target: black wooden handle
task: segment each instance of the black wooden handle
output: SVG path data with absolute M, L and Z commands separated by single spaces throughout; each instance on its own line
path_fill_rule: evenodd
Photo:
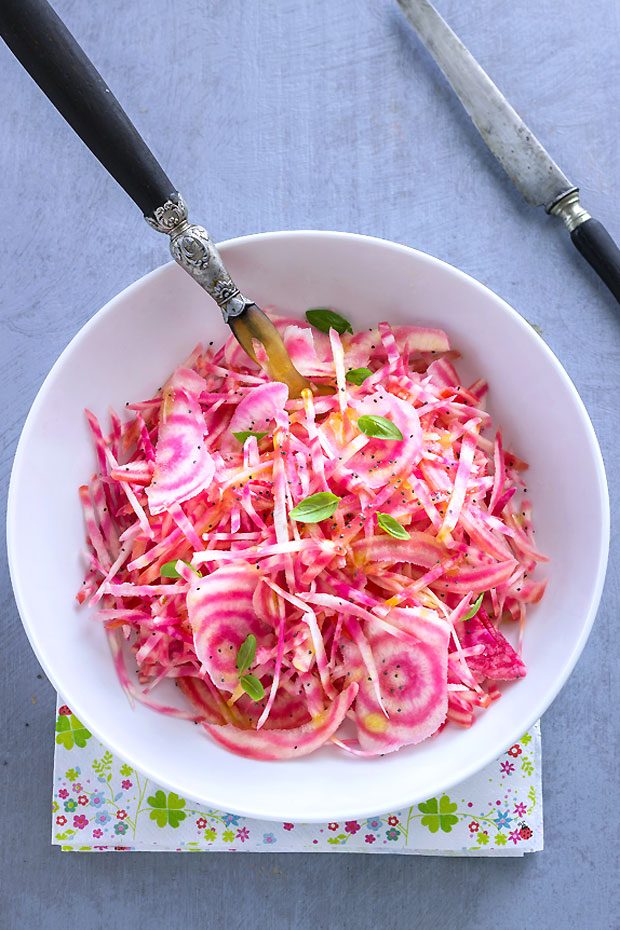
M 17 58 L 71 126 L 107 170 L 119 183 L 146 216 L 176 193 L 174 187 L 124 111 L 82 49 L 46 0 L 0 0 L 0 34 Z
M 615 297 L 620 303 L 620 250 L 603 225 L 597 219 L 589 218 L 572 230 L 571 235 L 572 241 L 583 257 L 587 260 Z

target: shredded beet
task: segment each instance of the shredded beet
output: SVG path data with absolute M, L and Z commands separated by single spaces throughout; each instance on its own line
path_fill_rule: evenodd
M 543 557 L 535 546 L 522 460 L 507 451 L 484 406 L 489 387 L 483 379 L 464 387 L 453 364 L 458 357 L 441 329 L 388 326 L 360 333 L 319 332 L 298 321 L 275 318 L 294 363 L 320 390 L 291 401 L 286 386 L 273 381 L 230 340 L 218 352 L 198 346 L 155 397 L 129 405 L 125 424 L 114 414 L 107 438 L 92 412 L 86 413 L 96 448 L 97 474 L 79 491 L 85 517 L 89 564 L 78 602 L 95 605 L 108 634 L 118 675 L 128 693 L 161 712 L 199 721 L 214 740 L 236 753 L 255 759 L 291 759 L 331 742 L 356 756 L 382 755 L 430 737 L 450 721 L 467 727 L 500 693 L 497 682 L 524 677 L 527 667 L 503 631 L 516 623 L 521 643 L 527 606 L 541 599 L 546 581 L 532 576 Z M 163 679 L 175 679 L 192 710 L 179 711 L 155 702 L 149 692 Z M 123 642 L 134 656 L 140 687 L 136 687 L 124 664 Z

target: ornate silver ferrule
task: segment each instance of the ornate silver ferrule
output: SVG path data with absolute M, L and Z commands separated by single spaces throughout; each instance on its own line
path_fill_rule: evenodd
M 231 279 L 214 244 L 206 230 L 201 226 L 189 223 L 187 207 L 182 197 L 178 194 L 153 211 L 153 215 L 144 217 L 148 224 L 156 230 L 170 236 L 170 250 L 175 261 L 203 287 L 218 304 L 222 312 L 225 322 L 242 314 L 253 302 L 245 298 Z
M 551 214 L 560 217 L 570 232 L 587 220 L 591 218 L 589 213 L 581 206 L 579 198 L 579 190 L 575 189 L 564 195 L 551 206 L 548 211 Z

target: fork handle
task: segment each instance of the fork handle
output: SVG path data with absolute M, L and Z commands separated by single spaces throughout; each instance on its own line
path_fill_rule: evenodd
M 204 228 L 189 222 L 186 205 L 131 121 L 100 75 L 65 25 L 46 0 L 0 0 L 0 33 L 23 66 L 103 166 L 117 181 L 141 210 L 150 226 L 170 237 L 170 248 L 174 259 L 217 301 L 226 322 L 241 315 L 252 302 L 244 297 L 231 279 L 214 244 Z
M 108 172 L 112 175 L 145 215 L 152 215 L 156 208 L 176 198 L 176 189 L 97 70 L 47 0 L 0 0 L 0 34 L 20 62 L 54 105 Z
M 309 384 L 295 369 L 275 327 L 256 305 L 242 294 L 229 275 L 211 238 L 203 227 L 189 222 L 187 206 L 98 72 L 67 28 L 46 0 L 0 0 L 0 34 L 20 62 L 58 110 L 104 167 L 116 180 L 141 210 L 150 226 L 169 237 L 171 253 L 175 260 L 217 303 L 240 344 L 252 355 L 252 338 L 260 339 L 267 348 L 273 375 L 288 383 L 293 397 Z

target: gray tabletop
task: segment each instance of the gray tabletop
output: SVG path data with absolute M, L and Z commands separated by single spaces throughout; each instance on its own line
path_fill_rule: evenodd
M 590 412 L 606 458 L 611 493 L 617 504 L 620 373 L 620 323 L 613 300 L 576 253 L 555 221 L 523 204 L 484 147 L 429 58 L 405 26 L 392 0 L 200 0 L 187 4 L 166 0 L 57 0 L 57 6 L 191 204 L 217 238 L 280 228 L 328 228 L 373 234 L 410 244 L 450 261 L 487 284 L 538 325 L 576 384 Z M 28 928 L 240 927 L 289 928 L 463 928 L 572 927 L 604 930 L 620 927 L 617 875 L 617 697 L 618 541 L 613 531 L 611 562 L 601 611 L 577 669 L 543 721 L 546 850 L 522 860 L 478 860 L 324 855 L 67 855 L 49 846 L 54 696 L 26 641 L 12 597 L 3 553 L 0 643 L 3 665 L 0 708 L 0 926 L 5 930 Z M 110 297 L 166 258 L 164 244 L 68 129 L 6 50 L 0 49 L 0 157 L 3 239 L 0 257 L 2 480 L 7 483 L 14 447 L 32 399 L 55 358 L 88 317 Z M 616 0 L 588 4 L 578 0 L 438 0 L 440 8 L 562 165 L 581 185 L 585 204 L 620 237 L 617 88 L 620 84 L 619 21 Z

